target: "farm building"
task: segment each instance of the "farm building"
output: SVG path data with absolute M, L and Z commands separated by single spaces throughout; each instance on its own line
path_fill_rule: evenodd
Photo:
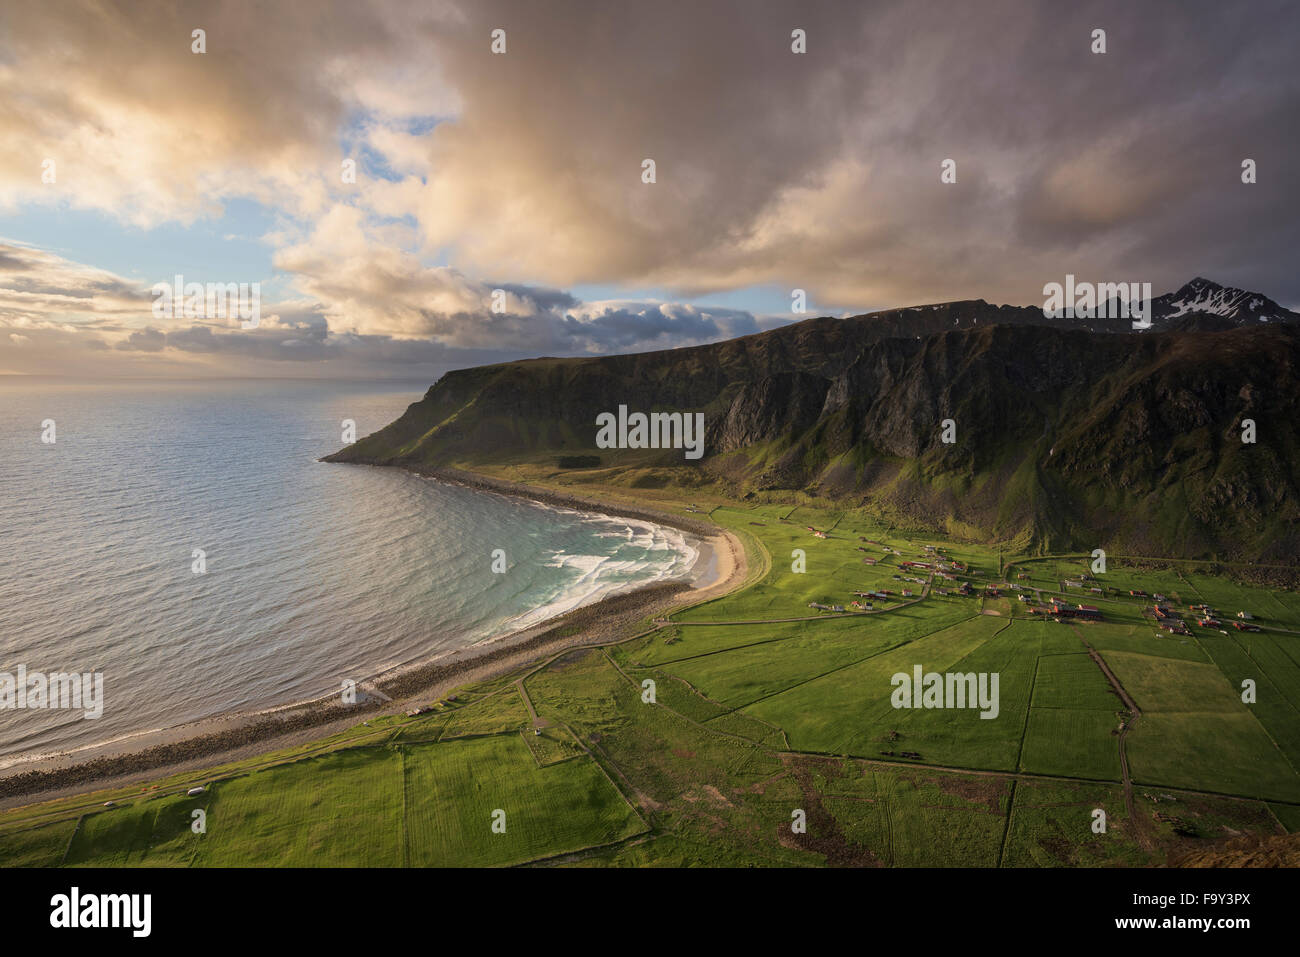
M 1075 618 L 1099 621 L 1103 619 L 1100 610 L 1094 606 L 1056 602 L 1051 607 L 1051 614 L 1065 618 Z

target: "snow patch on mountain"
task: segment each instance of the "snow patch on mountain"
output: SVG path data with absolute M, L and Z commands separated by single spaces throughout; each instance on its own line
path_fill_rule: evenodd
M 1199 277 L 1162 299 L 1161 319 L 1172 319 L 1195 313 L 1216 315 L 1240 322 L 1253 320 L 1259 322 L 1282 321 L 1296 317 L 1273 301 L 1259 294 L 1221 285 Z

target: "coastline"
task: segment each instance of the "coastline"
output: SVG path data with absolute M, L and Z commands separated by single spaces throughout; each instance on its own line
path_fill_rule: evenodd
M 470 646 L 389 668 L 358 683 L 358 702 L 348 707 L 338 702 L 338 694 L 259 710 L 218 715 L 172 728 L 138 734 L 73 753 L 52 756 L 0 770 L 0 810 L 107 788 L 127 786 L 175 774 L 203 770 L 331 736 L 372 718 L 401 713 L 442 698 L 457 687 L 499 677 L 571 647 L 615 642 L 635 636 L 642 621 L 723 595 L 744 583 L 748 573 L 744 549 L 735 534 L 704 522 L 647 507 L 610 504 L 458 470 L 399 467 L 426 478 L 564 508 L 650 522 L 688 532 L 702 540 L 696 567 L 705 567 L 692 581 L 659 583 L 607 597 L 523 629 L 489 637 Z

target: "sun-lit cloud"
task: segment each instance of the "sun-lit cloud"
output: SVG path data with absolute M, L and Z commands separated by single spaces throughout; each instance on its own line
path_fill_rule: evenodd
M 26 245 L 0 240 L 0 329 L 9 335 L 0 341 L 0 371 L 54 372 L 69 368 L 121 375 L 159 359 L 170 368 L 217 372 L 237 361 L 243 373 L 273 371 L 274 363 L 309 364 L 382 372 L 384 364 L 437 375 L 451 367 L 533 354 L 593 354 L 694 344 L 759 331 L 755 317 L 743 310 L 643 301 L 582 301 L 561 290 L 515 283 L 494 284 L 472 279 L 451 268 L 420 266 L 399 249 L 383 246 L 356 229 L 356 210 L 340 206 L 304 244 L 283 251 L 303 295 L 261 302 L 258 327 L 244 330 L 237 315 L 156 315 L 154 289 Z
M 1134 5 L 1120 2 L 951 4 L 806 2 L 625 4 L 484 2 L 187 2 L 85 3 L 7 5 L 0 13 L 0 214 L 89 210 L 116 224 L 122 244 L 144 243 L 159 227 L 223 221 L 232 202 L 253 202 L 272 223 L 257 236 L 219 228 L 232 242 L 265 247 L 267 274 L 202 278 L 270 283 L 279 293 L 257 331 L 216 322 L 166 329 L 148 316 L 148 282 L 110 274 L 15 238 L 0 258 L 0 346 L 34 363 L 56 347 L 145 362 L 229 355 L 271 364 L 366 354 L 460 364 L 478 356 L 601 352 L 686 344 L 751 331 L 769 320 L 746 311 L 689 306 L 688 301 L 750 289 L 803 289 L 829 313 L 972 297 L 1027 303 L 1066 272 L 1145 279 L 1167 290 L 1198 273 L 1299 302 L 1297 188 L 1289 174 L 1300 94 L 1293 61 L 1300 11 L 1284 3 Z M 664 300 L 584 302 L 567 291 L 580 286 L 662 290 Z M 1243 186 L 1238 174 L 1243 157 L 1258 161 L 1259 183 Z M 1108 53 L 1088 49 L 1096 25 L 1108 29 Z M 790 51 L 794 27 L 807 31 L 808 54 Z M 490 30 L 506 30 L 507 53 L 491 53 Z M 956 183 L 940 182 L 941 162 L 955 162 Z M 642 182 L 643 160 L 655 161 L 656 182 Z M 207 52 L 193 53 L 193 31 L 202 29 Z

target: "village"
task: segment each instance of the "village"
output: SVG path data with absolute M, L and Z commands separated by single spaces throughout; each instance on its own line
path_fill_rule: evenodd
M 899 572 L 891 577 L 900 584 L 897 589 L 881 588 L 853 591 L 845 603 L 810 601 L 807 607 L 819 612 L 846 615 L 892 611 L 931 595 L 992 599 L 1012 598 L 1022 604 L 1027 615 L 1056 622 L 1104 622 L 1101 607 L 1059 596 L 1025 583 L 1029 574 L 1006 568 L 1006 581 L 980 582 L 984 575 L 970 564 L 948 556 L 939 546 L 923 544 L 921 553 L 905 559 L 899 548 L 859 535 L 857 549 L 865 554 L 861 562 L 872 568 L 894 559 Z M 1117 588 L 1104 588 L 1093 575 L 1083 572 L 1059 581 L 1062 596 L 1072 591 L 1084 592 L 1103 601 L 1150 600 L 1153 604 L 1142 606 L 1141 613 L 1168 636 L 1191 636 L 1191 631 L 1183 612 L 1174 609 L 1171 597 L 1132 589 L 1126 593 Z M 1188 604 L 1185 614 L 1199 627 L 1227 633 L 1218 612 L 1208 604 Z M 1251 612 L 1241 610 L 1230 623 L 1234 629 L 1244 632 L 1260 632 Z M 809 525 L 805 528 L 817 538 L 827 539 L 827 533 Z M 992 609 L 985 614 L 1000 614 Z
M 1053 618 L 1058 621 L 1069 619 L 1100 621 L 1103 616 L 1097 606 L 1073 603 L 1053 598 L 1041 605 L 1038 590 L 1014 582 L 978 583 L 973 580 L 983 576 L 969 564 L 946 555 L 938 545 L 922 545 L 923 554 L 895 562 L 899 572 L 891 577 L 901 585 L 897 590 L 885 589 L 854 591 L 848 604 L 809 602 L 808 608 L 838 614 L 861 613 L 888 610 L 876 608 L 876 603 L 894 603 L 893 608 L 924 598 L 932 587 L 935 595 L 1001 599 L 1005 593 L 1015 593 L 1017 598 L 1026 603 L 1030 614 Z M 891 556 L 899 559 L 903 554 L 899 549 L 860 535 L 857 550 L 870 553 L 872 547 L 880 549 L 884 559 L 869 554 L 861 560 L 873 568 Z M 811 526 L 806 527 L 815 537 L 825 539 L 828 534 Z M 1072 579 L 1062 584 L 1070 588 L 1083 583 Z M 1101 589 L 1094 586 L 1091 591 L 1101 593 Z

